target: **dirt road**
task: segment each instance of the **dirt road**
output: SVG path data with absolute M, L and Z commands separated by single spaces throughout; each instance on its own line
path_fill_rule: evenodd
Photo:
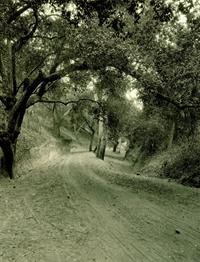
M 5 179 L 0 180 L 0 261 L 5 262 L 10 261 L 25 262 L 88 262 L 92 261 L 101 262 L 190 262 L 200 262 L 200 190 L 192 189 L 157 179 L 135 176 L 122 171 L 127 169 L 124 161 L 108 159 L 104 162 L 96 159 L 92 153 L 72 153 L 66 156 L 56 152 L 43 159 L 37 159 L 27 175 L 11 182 Z

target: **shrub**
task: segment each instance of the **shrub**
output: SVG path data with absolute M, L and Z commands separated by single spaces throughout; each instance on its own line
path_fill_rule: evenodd
M 194 142 L 186 143 L 180 147 L 180 150 L 178 154 L 174 156 L 173 160 L 169 161 L 165 161 L 162 167 L 161 171 L 161 175 L 165 177 L 167 177 L 178 180 L 183 184 L 192 186 L 200 188 L 200 145 L 198 142 L 192 141 Z
M 143 153 L 144 157 L 152 156 L 166 145 L 165 140 L 166 142 L 166 131 L 161 119 L 155 117 L 155 118 L 148 119 L 147 121 L 141 121 L 140 125 L 136 128 L 135 129 L 133 133 L 133 139 L 132 143 L 136 146 L 141 148 L 141 152 Z

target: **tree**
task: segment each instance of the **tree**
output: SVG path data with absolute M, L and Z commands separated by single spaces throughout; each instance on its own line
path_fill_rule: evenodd
M 154 62 L 154 67 L 161 82 L 156 84 L 153 89 L 149 88 L 148 84 L 143 86 L 142 96 L 146 106 L 150 108 L 153 105 L 160 109 L 160 111 L 169 123 L 170 134 L 169 147 L 174 139 L 178 139 L 183 136 L 192 136 L 196 131 L 199 112 L 199 73 L 198 69 L 199 65 L 198 31 L 199 17 L 195 18 L 191 12 L 189 12 L 190 7 L 186 13 L 185 18 L 189 16 L 186 24 L 179 24 L 177 20 L 170 22 L 170 33 L 166 34 L 164 27 L 158 39 L 160 40 L 165 37 L 165 41 L 157 43 L 152 50 L 152 55 Z
M 99 108 L 98 117 L 99 121 L 98 126 L 98 137 L 97 154 L 97 158 L 104 159 L 105 152 L 106 148 L 106 143 L 108 138 L 113 140 L 114 144 L 116 144 L 119 138 L 120 134 L 120 122 L 126 109 L 129 109 L 125 106 L 126 104 L 126 100 L 125 95 L 128 88 L 130 88 L 130 84 L 126 76 L 121 72 L 117 69 L 112 67 L 108 67 L 104 70 L 100 71 L 98 80 L 96 84 L 96 94 L 98 101 L 102 104 Z
M 59 71 L 56 71 L 58 66 L 62 63 L 64 58 L 61 58 L 61 52 L 63 51 L 62 40 L 57 44 L 55 52 L 53 44 L 46 50 L 40 47 L 42 42 L 36 42 L 36 33 L 39 32 L 43 34 L 48 28 L 50 23 L 54 23 L 45 12 L 45 1 L 37 2 L 32 2 L 25 4 L 17 2 L 14 4 L 11 0 L 7 3 L 5 3 L 5 7 L 1 5 L 1 20 L 3 20 L 3 26 L 1 29 L 0 45 L 2 50 L 0 58 L 0 73 L 1 77 L 0 90 L 1 123 L 0 124 L 0 145 L 4 155 L 3 160 L 4 166 L 4 171 L 8 174 L 10 178 L 13 178 L 13 165 L 16 145 L 26 110 L 29 106 L 41 100 L 44 95 L 50 86 L 50 83 L 54 82 L 60 79 L 68 73 L 80 70 L 84 70 L 88 68 L 81 63 L 70 64 L 69 60 Z M 57 33 L 57 20 L 53 28 Z M 45 36 L 40 37 L 44 40 Z M 52 52 L 50 55 L 48 51 Z M 48 64 L 46 60 L 48 57 Z M 42 21 L 44 18 L 45 22 Z
M 1 111 L 0 145 L 4 154 L 4 170 L 12 179 L 13 175 L 13 164 L 16 144 L 24 117 L 27 108 L 37 102 L 41 102 L 45 94 L 52 85 L 52 83 L 60 79 L 67 74 L 77 71 L 94 69 L 93 62 L 82 58 L 76 46 L 72 48 L 74 43 L 78 42 L 80 44 L 82 40 L 79 36 L 84 37 L 81 34 L 87 25 L 90 18 L 87 14 L 87 7 L 83 7 L 77 1 L 75 7 L 69 11 L 69 1 L 45 1 L 15 1 L 4 1 L 1 5 L 1 14 L 0 18 L 2 22 L 0 30 L 1 34 L 0 41 L 1 51 L 0 63 L 1 85 L 0 91 Z M 97 66 L 100 67 L 105 67 L 105 63 Z M 81 21 L 83 26 L 78 26 Z M 90 25 L 94 25 L 93 21 Z
M 170 99 L 168 93 L 165 93 L 161 73 L 156 66 L 156 56 L 159 46 L 156 36 L 167 36 L 180 34 L 173 31 L 167 31 L 168 26 L 177 25 L 178 9 L 173 12 L 173 4 L 167 4 L 163 1 L 139 1 L 129 0 L 122 2 L 117 0 L 91 1 L 76 0 L 72 1 L 63 0 L 17 1 L 10 1 L 2 1 L 0 8 L 0 18 L 1 22 L 0 35 L 1 54 L 0 59 L 0 109 L 1 113 L 0 132 L 0 145 L 4 154 L 4 169 L 9 176 L 13 178 L 13 163 L 16 144 L 27 108 L 38 102 L 48 102 L 45 96 L 54 83 L 65 76 L 73 77 L 74 73 L 78 74 L 82 71 L 100 74 L 108 68 L 114 68 L 120 72 L 131 76 L 140 82 L 143 92 L 156 98 L 160 97 L 165 101 L 179 108 L 192 107 L 190 99 L 186 103 L 178 100 Z M 194 19 L 192 13 L 191 25 L 197 23 L 198 19 Z M 181 13 L 186 12 L 183 4 Z M 166 54 L 166 47 L 160 52 Z M 166 43 L 162 38 L 161 44 Z M 187 11 L 188 17 L 191 12 Z

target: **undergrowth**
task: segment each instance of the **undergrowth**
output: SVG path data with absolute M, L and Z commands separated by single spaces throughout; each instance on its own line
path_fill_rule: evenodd
M 194 141 L 189 143 L 184 144 L 179 148 L 179 152 L 170 159 L 170 161 L 166 160 L 163 164 L 161 170 L 161 176 L 166 177 L 168 177 L 177 180 L 183 184 L 200 188 L 200 145 Z
M 200 188 L 200 145 L 196 139 L 190 142 L 186 141 L 175 145 L 172 148 L 156 154 L 152 157 L 146 160 L 143 167 L 139 171 L 143 174 L 147 176 L 157 176 L 172 179 L 177 181 L 182 184 L 189 186 Z

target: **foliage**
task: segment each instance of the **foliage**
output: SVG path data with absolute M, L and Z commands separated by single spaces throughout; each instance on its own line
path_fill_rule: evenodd
M 173 160 L 164 162 L 161 172 L 161 176 L 175 179 L 181 182 L 182 184 L 196 187 L 200 187 L 200 165 L 199 161 L 200 151 L 200 146 L 198 142 L 199 141 L 193 141 L 189 143 L 187 143 L 187 142 L 181 146 L 178 154 L 174 155 Z
M 131 135 L 130 140 L 131 147 L 135 148 L 138 147 L 140 148 L 140 152 L 138 153 L 142 153 L 144 158 L 151 156 L 157 152 L 159 150 L 163 149 L 166 145 L 166 131 L 163 120 L 159 117 L 153 116 L 149 119 L 146 119 L 145 116 L 142 120 L 140 117 L 140 120 L 138 124 L 133 130 Z
M 119 135 L 124 134 L 130 137 L 131 143 L 140 145 L 146 156 L 154 154 L 160 147 L 159 140 L 165 141 L 168 126 L 174 121 L 176 129 L 173 139 L 177 140 L 181 137 L 194 135 L 199 119 L 200 98 L 199 83 L 199 67 L 200 63 L 199 42 L 199 28 L 200 20 L 199 15 L 195 8 L 199 9 L 199 4 L 188 0 L 183 1 L 177 0 L 173 2 L 161 0 L 156 1 L 142 0 L 137 1 L 133 0 L 107 0 L 99 1 L 67 0 L 13 1 L 9 0 L 0 3 L 0 45 L 1 49 L 0 60 L 0 147 L 4 147 L 4 154 L 9 151 L 8 158 L 14 159 L 13 148 L 16 144 L 27 108 L 39 102 L 54 103 L 59 100 L 66 105 L 65 101 L 85 98 L 94 99 L 94 94 L 100 94 L 101 110 L 95 107 L 96 111 L 102 111 L 107 117 L 111 137 L 116 139 Z M 124 97 L 126 90 L 134 87 L 137 88 L 144 105 L 144 118 L 136 120 L 137 113 L 127 114 L 128 106 Z M 75 122 L 80 122 L 85 117 L 90 120 L 99 113 L 95 114 L 75 101 L 73 107 L 73 114 Z M 97 79 L 93 92 L 89 93 L 87 88 L 93 78 Z M 60 106 L 58 111 L 63 117 L 66 111 Z M 185 24 L 181 23 L 180 18 L 185 18 Z M 107 101 L 102 99 L 103 96 L 107 96 Z M 132 77 L 131 84 L 127 77 Z

